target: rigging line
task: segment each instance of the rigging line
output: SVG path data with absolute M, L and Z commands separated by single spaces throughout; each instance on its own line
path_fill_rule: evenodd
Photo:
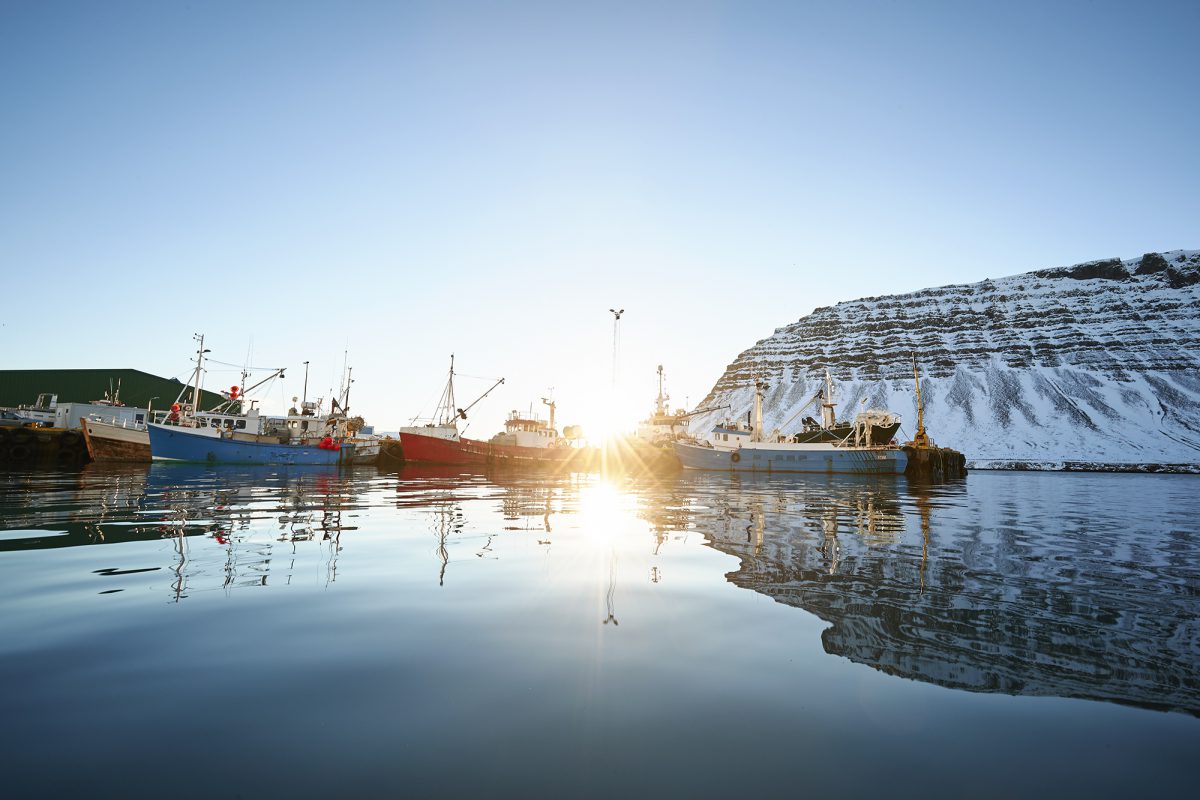
M 455 373 L 455 377 L 463 377 L 480 380 L 489 381 L 493 381 L 497 379 L 493 377 L 482 376 L 478 376 L 461 373 L 456 370 Z
M 278 375 L 273 375 L 269 380 L 266 386 L 263 390 L 262 395 L 264 398 L 268 396 L 270 390 L 278 377 Z M 285 388 L 281 384 L 281 389 Z
M 205 361 L 209 363 L 213 363 L 238 369 L 255 370 L 267 371 L 277 369 L 277 367 L 264 367 L 240 365 L 234 363 L 226 362 L 211 358 L 206 358 Z
M 434 422 L 438 421 L 431 417 L 427 418 L 423 416 L 424 412 L 424 408 L 422 407 L 418 415 L 413 417 L 410 422 L 410 424 L 415 425 L 418 420 L 427 419 Z M 439 410 L 443 404 L 444 406 L 445 389 L 443 388 L 437 401 L 437 407 Z

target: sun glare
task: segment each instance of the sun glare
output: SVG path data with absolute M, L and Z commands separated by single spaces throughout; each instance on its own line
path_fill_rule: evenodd
M 621 507 L 623 499 L 621 490 L 609 480 L 601 479 L 580 491 L 580 509 L 584 523 L 584 529 L 591 539 L 602 541 L 609 539 L 618 532 L 624 516 Z
M 608 402 L 604 399 L 581 410 L 583 434 L 588 444 L 595 446 L 603 446 L 615 438 L 635 431 L 637 426 L 637 412 L 632 403 Z

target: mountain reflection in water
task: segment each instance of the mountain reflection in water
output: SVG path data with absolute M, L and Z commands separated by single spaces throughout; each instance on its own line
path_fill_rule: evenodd
M 898 676 L 971 691 L 1087 698 L 1200 715 L 1200 622 L 1197 615 L 1197 568 L 1200 546 L 1186 519 L 1191 480 L 1163 477 L 1140 484 L 1139 504 L 1154 513 L 1135 513 L 1123 503 L 1119 476 L 1089 476 L 1085 481 L 1111 485 L 1117 494 L 1088 492 L 1069 476 L 1009 475 L 989 492 L 963 483 L 938 486 L 866 478 L 742 480 L 710 477 L 648 498 L 644 514 L 655 527 L 696 529 L 718 550 L 740 558 L 741 566 L 726 576 L 732 583 L 810 612 L 832 624 L 821 636 L 826 651 Z

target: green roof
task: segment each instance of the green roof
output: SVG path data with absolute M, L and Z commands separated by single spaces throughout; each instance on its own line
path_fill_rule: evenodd
M 90 402 L 103 398 L 110 386 L 116 387 L 120 382 L 120 399 L 126 406 L 146 408 L 154 397 L 154 408 L 163 408 L 173 403 L 185 385 L 180 380 L 164 378 L 133 369 L 65 369 L 61 370 L 0 370 L 0 406 L 14 406 L 34 403 L 39 393 L 58 394 L 58 403 L 75 402 Z M 206 409 L 214 407 L 224 399 L 220 395 L 203 390 L 200 407 Z

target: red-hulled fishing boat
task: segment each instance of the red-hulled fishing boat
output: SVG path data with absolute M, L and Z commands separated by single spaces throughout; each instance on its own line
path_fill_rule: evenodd
M 560 437 L 555 427 L 555 404 L 548 400 L 542 400 L 550 409 L 550 422 L 536 418 L 532 413 L 524 415 L 514 411 L 507 418 L 504 431 L 486 441 L 460 436 L 457 421 L 467 419 L 467 412 L 505 381 L 501 377 L 482 395 L 464 408 L 456 407 L 454 393 L 454 358 L 452 354 L 448 381 L 440 399 L 435 420 L 422 426 L 402 427 L 399 432 L 403 457 L 406 462 L 452 465 L 486 465 L 490 463 L 558 463 L 566 461 L 577 451 Z

